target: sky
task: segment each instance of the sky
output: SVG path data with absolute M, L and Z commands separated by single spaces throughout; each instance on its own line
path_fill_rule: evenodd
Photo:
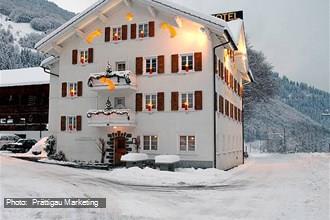
M 330 59 L 329 52 L 330 48 L 329 37 L 329 0 L 319 0 L 315 1 L 305 0 L 209 0 L 202 0 L 203 4 L 198 0 L 169 0 L 208 14 L 230 11 L 243 10 L 244 14 L 245 29 L 250 43 L 255 49 L 263 51 L 269 61 L 274 67 L 274 71 L 278 72 L 282 75 L 286 75 L 289 79 L 307 83 L 323 90 L 330 92 Z M 74 12 L 79 12 L 96 2 L 96 0 L 49 0 L 56 3 L 61 7 Z

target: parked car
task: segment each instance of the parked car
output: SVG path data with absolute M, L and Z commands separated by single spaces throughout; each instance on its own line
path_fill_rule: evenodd
M 9 143 L 13 143 L 20 139 L 17 135 L 13 134 L 0 134 L 0 150 L 6 150 L 6 146 L 7 147 Z
M 19 139 L 17 142 L 8 144 L 8 147 L 7 145 L 6 150 L 11 151 L 14 153 L 23 153 L 28 152 L 31 148 L 31 147 L 37 143 L 37 141 L 33 139 Z

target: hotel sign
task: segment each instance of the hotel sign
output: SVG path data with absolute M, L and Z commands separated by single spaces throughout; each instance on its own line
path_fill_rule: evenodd
M 232 12 L 228 12 L 224 13 L 213 14 L 213 16 L 217 17 L 226 21 L 226 22 L 238 19 L 242 19 L 243 21 L 243 11 L 236 11 Z

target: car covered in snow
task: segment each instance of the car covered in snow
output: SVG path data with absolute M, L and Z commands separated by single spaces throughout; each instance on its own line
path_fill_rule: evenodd
M 14 153 L 23 153 L 28 152 L 31 148 L 31 147 L 37 143 L 37 141 L 33 139 L 19 139 L 17 142 L 8 144 L 8 147 L 7 145 L 6 150 L 10 151 Z
M 9 143 L 11 143 L 15 142 L 20 139 L 17 135 L 13 134 L 0 134 L 0 150 L 6 150 L 7 147 Z

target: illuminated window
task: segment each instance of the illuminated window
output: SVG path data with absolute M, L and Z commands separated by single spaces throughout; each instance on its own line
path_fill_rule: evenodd
M 181 96 L 181 105 L 182 109 L 188 110 L 189 109 L 193 109 L 194 107 L 194 93 L 182 93 Z
M 184 71 L 188 72 L 189 71 L 193 70 L 193 55 L 191 54 L 189 55 L 181 55 L 181 70 Z
M 158 147 L 158 136 L 152 135 L 148 136 L 143 136 L 143 149 L 146 150 L 151 150 L 156 151 Z
M 116 27 L 112 29 L 113 33 L 112 31 L 113 39 L 113 41 L 117 41 L 121 40 L 122 36 L 122 31 L 121 27 Z
M 87 64 L 88 62 L 88 50 L 83 50 L 85 51 L 80 51 L 80 63 L 83 64 Z
M 150 111 L 157 108 L 157 94 L 149 94 L 145 96 L 145 109 L 148 111 Z
M 180 151 L 185 152 L 191 152 L 195 151 L 195 136 L 188 136 L 184 135 L 186 136 L 180 136 Z
M 77 89 L 78 85 L 77 87 L 77 82 L 72 82 L 74 83 L 69 83 L 68 92 L 69 96 L 74 97 L 78 96 L 77 95 Z
M 116 71 L 125 71 L 126 69 L 126 63 L 124 62 L 116 62 Z
M 74 116 L 67 116 L 67 130 L 70 131 L 76 131 L 77 125 L 76 117 Z
M 155 57 L 153 58 L 146 58 L 146 74 L 152 74 L 156 73 L 157 67 L 157 58 Z
M 149 34 L 149 27 L 148 23 L 144 23 L 146 24 L 139 24 L 138 27 L 138 34 L 139 38 L 144 38 L 148 36 Z

